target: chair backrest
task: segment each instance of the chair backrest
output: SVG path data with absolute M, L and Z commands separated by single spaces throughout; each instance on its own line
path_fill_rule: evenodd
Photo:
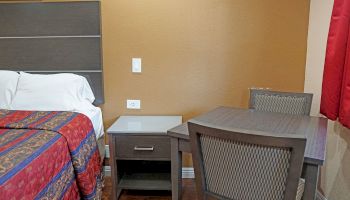
M 262 111 L 275 112 L 289 114 L 305 115 L 309 115 L 310 113 L 311 106 L 313 94 L 307 93 L 299 93 L 281 92 L 265 90 L 254 89 L 250 89 L 250 99 L 249 108 Z
M 200 124 L 196 121 L 190 120 L 188 123 L 195 175 L 197 191 L 199 199 L 210 199 L 261 200 L 295 200 L 296 196 L 298 183 L 301 173 L 306 141 L 305 137 L 284 137 L 286 136 L 277 137 L 270 134 L 262 135 L 243 133 L 211 127 L 207 125 Z

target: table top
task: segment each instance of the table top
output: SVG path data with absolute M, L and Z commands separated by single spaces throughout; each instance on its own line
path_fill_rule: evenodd
M 107 133 L 110 134 L 143 134 L 141 133 L 150 134 L 148 133 L 157 134 L 164 134 L 170 129 L 182 123 L 182 116 L 121 116 L 108 128 Z
M 190 121 L 201 124 L 209 125 L 216 128 L 227 129 L 250 134 L 256 134 L 280 136 L 287 135 L 290 137 L 297 136 L 295 137 L 305 136 L 307 140 L 305 151 L 305 158 L 304 162 L 322 165 L 325 158 L 325 151 L 327 135 L 327 119 L 319 117 L 313 117 L 301 115 L 294 115 L 257 111 L 249 109 L 242 109 L 226 107 L 219 107 L 209 112 L 190 120 Z M 169 130 L 168 133 L 169 136 L 189 140 L 189 134 L 187 126 L 187 122 Z

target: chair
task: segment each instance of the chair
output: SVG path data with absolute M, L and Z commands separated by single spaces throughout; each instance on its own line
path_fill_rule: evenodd
M 190 138 L 198 197 L 200 200 L 207 199 L 223 199 L 246 200 L 290 200 L 301 199 L 304 188 L 299 178 L 301 174 L 306 140 L 304 137 L 293 136 L 289 138 L 282 135 L 278 137 L 269 135 L 259 135 L 243 133 L 211 127 L 202 123 L 202 124 L 191 119 L 188 123 Z M 300 192 L 296 198 L 299 188 Z
M 250 89 L 250 99 L 249 108 L 261 111 L 274 112 L 288 114 L 305 115 L 309 115 L 310 113 L 311 106 L 313 94 L 307 93 L 297 93 L 281 92 L 265 90 L 254 89 Z

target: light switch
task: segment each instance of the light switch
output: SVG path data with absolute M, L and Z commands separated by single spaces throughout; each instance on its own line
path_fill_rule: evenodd
M 141 58 L 132 58 L 132 72 L 135 73 L 141 73 L 142 69 L 141 64 Z

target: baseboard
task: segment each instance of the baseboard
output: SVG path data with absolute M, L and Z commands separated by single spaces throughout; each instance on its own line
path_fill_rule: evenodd
M 194 168 L 192 167 L 183 167 L 182 170 L 182 178 L 194 178 Z
M 105 158 L 110 158 L 109 145 L 105 145 Z
M 182 170 L 182 178 L 194 178 L 194 169 L 191 167 L 183 167 Z M 104 169 L 104 175 L 107 176 L 111 176 L 111 167 L 109 166 L 104 166 L 103 171 Z
M 327 198 L 322 195 L 319 191 L 317 191 L 316 198 L 318 200 L 327 200 Z
M 105 176 L 111 176 L 111 166 L 105 166 L 103 167 L 104 175 Z

